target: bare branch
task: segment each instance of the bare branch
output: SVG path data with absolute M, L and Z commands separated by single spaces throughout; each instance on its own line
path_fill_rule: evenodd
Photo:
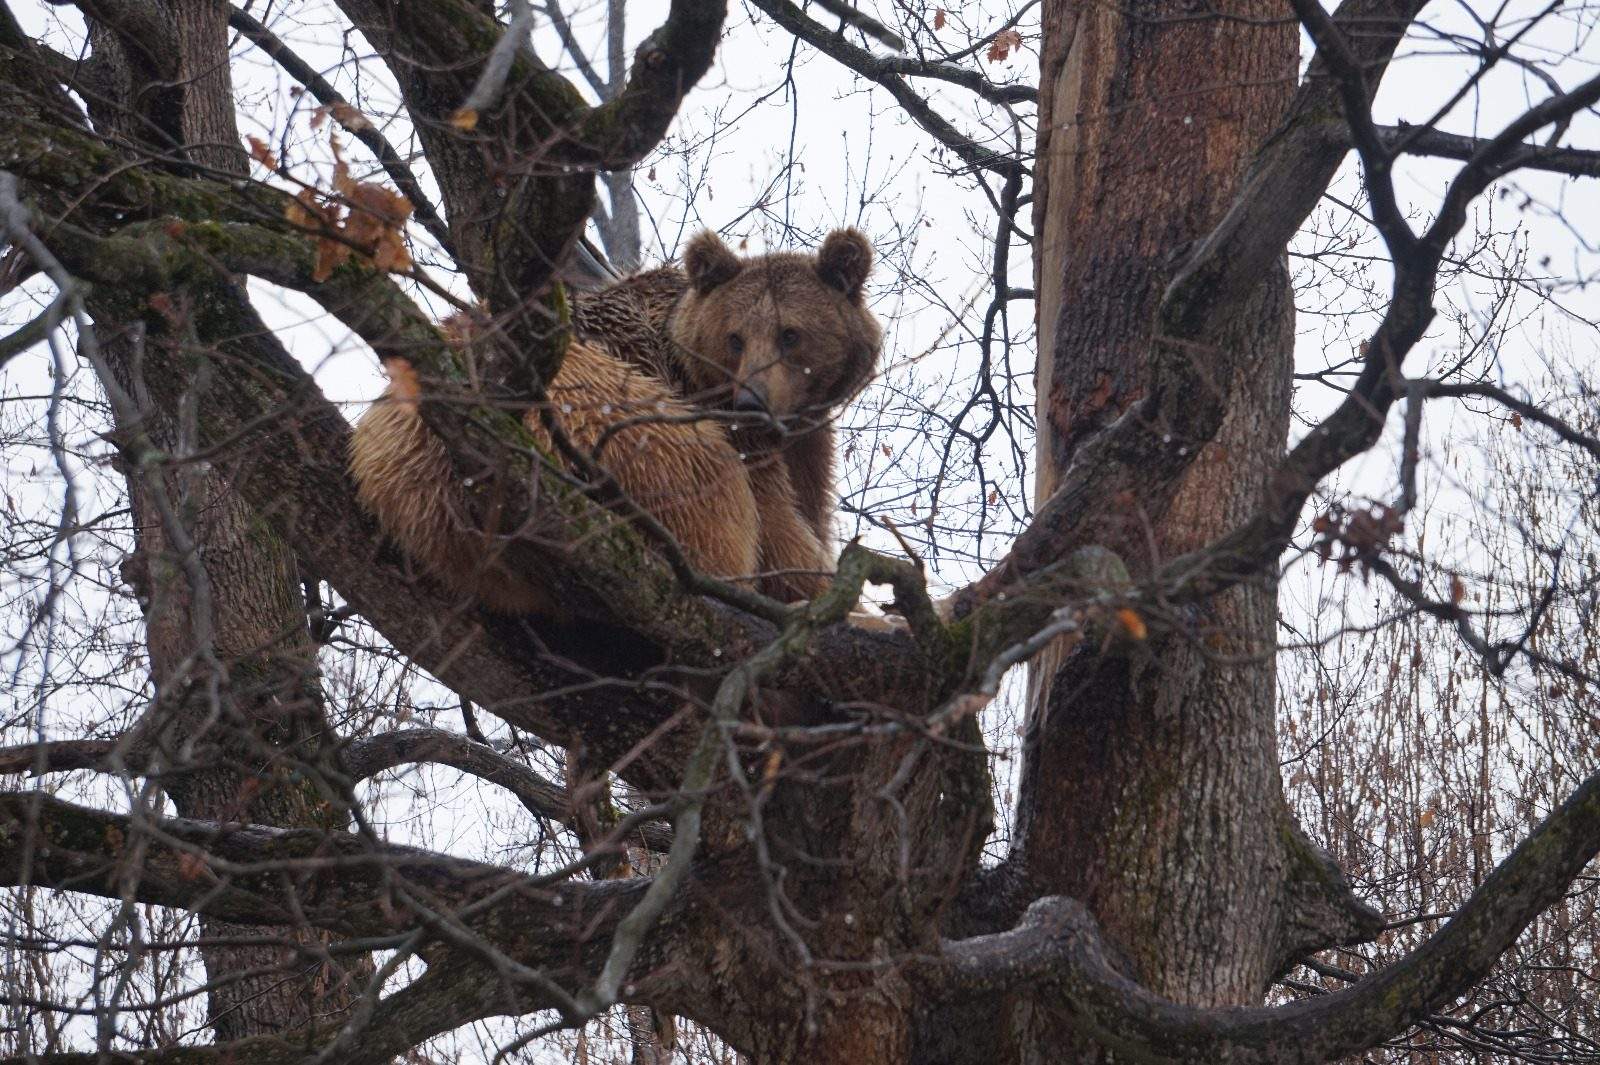
M 1502 388 L 1484 383 L 1454 384 L 1436 380 L 1423 380 L 1412 382 L 1420 386 L 1422 394 L 1427 397 L 1464 398 L 1481 398 L 1493 401 L 1511 410 L 1521 417 L 1550 429 L 1562 440 L 1581 448 L 1600 461 L 1600 438 L 1582 432 L 1543 408 L 1518 397 Z
M 905 42 L 901 37 L 877 20 L 842 0 L 816 0 L 818 6 L 839 18 L 842 24 L 854 27 L 896 51 L 905 49 Z
M 1416 237 L 1400 210 L 1395 194 L 1392 177 L 1393 156 L 1384 146 L 1372 120 L 1370 106 L 1376 85 L 1368 82 L 1366 68 L 1341 29 L 1316 0 L 1291 0 L 1292 5 L 1317 46 L 1317 58 L 1324 62 L 1336 81 L 1346 123 L 1363 165 L 1365 186 L 1372 204 L 1375 223 L 1397 261 L 1408 256 L 1416 242 Z
M 996 152 L 967 136 L 934 110 L 927 100 L 915 91 L 894 68 L 898 60 L 880 58 L 832 33 L 806 15 L 789 0 L 752 0 L 753 4 L 790 32 L 868 80 L 885 88 L 921 128 L 954 152 L 971 168 L 992 170 L 1005 176 L 1025 168 L 1018 159 Z
M 400 932 L 417 927 L 423 917 L 392 889 L 406 884 L 435 909 L 447 908 L 474 927 L 504 921 L 517 935 L 493 934 L 506 950 L 533 964 L 571 960 L 565 951 L 589 938 L 581 912 L 589 900 L 624 899 L 643 892 L 643 886 L 623 881 L 546 883 L 505 868 L 407 847 L 371 844 L 358 835 L 311 829 L 280 829 L 105 813 L 33 792 L 0 796 L 0 881 L 6 886 L 36 885 L 118 899 L 132 882 L 138 900 L 220 917 L 237 923 L 277 925 L 307 923 L 345 935 L 393 938 Z M 126 868 L 136 851 L 129 843 L 142 832 L 145 845 L 137 867 Z
M 684 97 L 706 72 L 712 61 L 726 12 L 725 0 L 673 0 L 667 19 L 637 48 L 627 82 L 620 93 L 584 118 L 572 134 L 562 157 L 607 170 L 627 169 L 637 163 L 662 140 Z
M 946 958 L 923 971 L 929 987 L 941 995 L 960 989 L 991 992 L 1040 982 L 1057 987 L 1067 1009 L 1103 1043 L 1145 1063 L 1217 1061 L 1265 1065 L 1307 1065 L 1345 1058 L 1376 1045 L 1451 1002 L 1479 982 L 1534 918 L 1560 898 L 1600 849 L 1600 772 L 1589 778 L 1489 875 L 1441 929 L 1400 961 L 1346 989 L 1279 1008 L 1204 1009 L 1182 1006 L 1163 999 L 1126 978 L 1106 947 L 1094 918 L 1075 900 L 1054 896 L 1035 901 L 1017 927 L 1008 932 L 947 944 Z
M 117 748 L 118 740 L 62 740 L 0 748 L 0 775 L 35 775 L 88 769 L 98 772 L 117 772 L 117 767 L 108 761 L 108 756 Z
M 469 95 L 457 108 L 456 116 L 471 116 L 470 121 L 476 123 L 477 113 L 493 106 L 500 97 L 511 68 L 512 58 L 527 41 L 533 25 L 533 12 L 527 0 L 507 0 L 511 19 L 492 49 Z
M 1378 138 L 1388 151 L 1469 161 L 1485 148 L 1485 139 L 1448 133 L 1433 129 L 1402 125 L 1391 127 L 1377 127 Z M 1600 178 L 1600 151 L 1525 143 L 1505 163 L 1507 170 L 1524 169 L 1554 173 L 1577 177 Z
M 352 780 L 362 780 L 402 764 L 428 762 L 449 766 L 511 791 L 529 811 L 542 818 L 570 826 L 575 821 L 566 789 L 539 776 L 525 765 L 466 737 L 438 729 L 420 728 L 389 732 L 352 742 L 342 751 L 344 764 Z M 650 822 L 638 830 L 651 850 L 666 850 L 671 844 L 671 833 L 664 826 Z M 5 765 L 5 751 L 0 751 L 0 769 Z
M 600 76 L 577 40 L 571 26 L 558 0 L 549 0 L 540 8 L 549 18 L 561 39 L 563 48 L 592 90 L 604 99 L 610 87 L 608 81 Z

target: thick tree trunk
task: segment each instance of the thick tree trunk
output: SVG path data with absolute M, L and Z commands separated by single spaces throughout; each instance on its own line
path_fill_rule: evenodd
M 305 763 L 327 765 L 323 741 L 326 730 L 314 647 L 308 635 L 294 555 L 244 503 L 219 472 L 195 475 L 183 489 L 191 536 L 202 549 L 203 567 L 214 594 L 212 651 L 225 673 L 212 698 L 213 671 L 189 624 L 196 606 L 178 556 L 157 515 L 150 491 L 137 476 L 130 479 L 138 551 L 124 571 L 148 593 L 146 615 L 156 699 L 142 726 L 143 742 L 170 775 L 162 779 L 180 815 L 201 820 L 345 830 L 349 816 L 340 804 L 330 802 L 300 769 Z M 218 1043 L 254 1035 L 290 1033 L 349 1007 L 353 990 L 340 967 L 319 963 L 282 946 L 241 944 L 240 939 L 282 939 L 325 947 L 328 937 L 307 929 L 258 927 L 202 916 L 200 949 L 211 990 L 208 1017 Z M 171 496 L 179 496 L 183 473 L 165 478 Z M 164 448 L 178 442 L 158 427 L 152 436 Z M 126 344 L 106 345 L 113 354 Z
M 1276 589 L 1265 581 L 1214 600 L 1193 616 L 1152 620 L 1153 638 L 1132 660 L 1103 657 L 1098 648 L 1056 649 L 1036 662 L 1011 875 L 1025 897 L 1067 894 L 1091 907 L 1137 980 L 1176 1001 L 1201 1005 L 1257 1002 L 1281 961 L 1288 884 L 1297 851 L 1280 794 L 1274 730 Z M 1038 501 L 1048 498 L 1078 445 L 1141 397 L 1160 341 L 1151 335 L 1155 308 L 1183 250 L 1222 217 L 1252 150 L 1276 127 L 1296 81 L 1298 34 L 1282 8 L 1261 0 L 1233 0 L 1217 10 L 1169 0 L 1110 7 L 1050 0 L 1045 9 L 1035 220 L 1039 337 Z M 1237 352 L 1233 404 L 1219 436 L 1207 446 L 1166 513 L 1144 513 L 1124 500 L 1105 500 L 1095 525 L 1097 541 L 1123 555 L 1135 577 L 1155 561 L 1206 542 L 1254 509 L 1284 445 L 1290 394 L 1293 307 L 1285 276 L 1276 270 L 1233 316 L 1230 334 L 1207 339 Z M 1003 1010 L 995 1058 L 1010 1061 L 1100 1060 L 1104 1054 L 1079 1038 L 1060 1014 L 1036 1003 Z
M 344 830 L 349 814 L 308 780 L 303 765 L 332 768 L 323 744 L 326 726 L 314 644 L 309 634 L 299 567 L 292 551 L 245 502 L 235 483 L 249 471 L 195 462 L 162 470 L 163 485 L 195 545 L 210 591 L 210 607 L 199 603 L 142 471 L 128 476 L 137 548 L 123 572 L 142 594 L 156 699 L 139 727 L 142 740 L 167 770 L 162 782 L 181 815 L 204 820 Z M 197 165 L 243 176 L 248 169 L 236 126 L 228 53 L 227 5 L 221 0 L 166 0 L 143 7 L 138 25 L 90 23 L 94 53 L 87 96 L 96 126 L 151 147 L 169 166 Z M 210 984 L 209 1017 L 217 1042 L 296 1031 L 348 1008 L 353 996 L 347 974 L 280 945 L 247 945 L 230 939 L 279 939 L 325 946 L 327 937 L 303 929 L 250 927 L 205 916 L 200 922 L 201 952 Z M 142 397 L 142 344 L 176 341 L 143 337 L 119 321 L 103 320 L 97 329 L 105 353 L 126 392 Z M 193 428 L 153 410 L 140 426 L 167 455 L 180 456 L 196 447 Z M 195 410 L 206 402 L 204 358 L 189 360 L 196 373 L 189 386 Z M 361 976 L 371 967 L 354 962 L 349 972 Z M 196 610 L 209 613 L 194 626 Z

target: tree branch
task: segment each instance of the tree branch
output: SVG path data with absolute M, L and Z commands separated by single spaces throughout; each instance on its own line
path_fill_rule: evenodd
M 117 740 L 66 740 L 51 741 L 0 748 L 0 775 L 37 775 L 86 769 L 102 772 L 114 771 L 107 758 L 118 746 Z
M 866 79 L 886 89 L 921 128 L 955 153 L 970 167 L 1009 175 L 1025 169 L 1018 159 L 996 152 L 965 135 L 944 118 L 893 69 L 897 61 L 883 59 L 843 39 L 808 17 L 789 0 L 752 0 L 753 5 L 765 13 L 781 26 Z
M 903 77 L 926 78 L 959 86 L 994 104 L 1031 104 L 1038 101 L 1038 89 L 1031 85 L 996 85 L 978 71 L 959 66 L 951 59 L 913 59 L 908 56 L 879 56 L 851 43 L 805 15 L 798 8 L 773 11 L 764 3 L 757 4 L 794 35 L 869 80 L 896 75 Z M 781 21 L 780 14 L 790 21 Z M 1015 23 L 1012 18 L 1005 27 Z
M 1472 159 L 1486 146 L 1486 139 L 1448 133 L 1429 128 L 1402 125 L 1390 127 L 1384 126 L 1377 127 L 1378 138 L 1388 151 L 1468 161 Z M 1581 177 L 1600 178 L 1600 150 L 1545 146 L 1533 143 L 1524 143 L 1508 160 L 1511 169 L 1527 169 Z
M 427 762 L 450 766 L 512 792 L 532 814 L 570 827 L 575 820 L 566 789 L 537 775 L 533 770 L 483 744 L 441 729 L 419 728 L 384 733 L 350 743 L 342 751 L 345 768 L 354 782 L 406 763 Z M 671 831 L 659 823 L 646 823 L 638 832 L 651 850 L 664 851 L 671 845 Z M 0 749 L 0 770 L 4 767 L 5 751 Z
M 1397 263 L 1411 254 L 1416 238 L 1399 207 L 1393 186 L 1392 173 L 1393 156 L 1383 145 L 1372 120 L 1370 106 L 1377 84 L 1368 82 L 1368 67 L 1352 46 L 1344 31 L 1316 0 L 1289 0 L 1317 47 L 1316 57 L 1332 75 L 1342 107 L 1346 125 L 1363 165 L 1365 186 L 1372 205 L 1374 221 Z
M 1278 1008 L 1201 1009 L 1172 1004 L 1126 978 L 1109 954 L 1094 918 L 1075 900 L 1057 896 L 1036 900 L 1014 930 L 947 944 L 945 959 L 930 964 L 918 975 L 940 996 L 967 991 L 992 992 L 1042 985 L 1045 994 L 1061 996 L 1067 1009 L 1103 1044 L 1145 1063 L 1231 1062 L 1237 1065 L 1309 1065 L 1353 1056 L 1380 1043 L 1472 989 L 1540 913 L 1559 899 L 1600 849 L 1600 772 L 1590 777 L 1492 872 L 1444 927 L 1400 961 L 1346 989 Z
M 1600 461 L 1600 438 L 1582 432 L 1564 420 L 1551 414 L 1543 408 L 1522 399 L 1502 388 L 1484 383 L 1453 384 L 1437 380 L 1421 380 L 1411 382 L 1420 387 L 1421 396 L 1432 398 L 1482 398 L 1495 402 L 1511 410 L 1521 417 L 1550 429 L 1561 439 L 1588 452 L 1593 457 Z
M 726 13 L 726 0 L 673 0 L 666 20 L 637 48 L 627 83 L 619 94 L 586 116 L 571 135 L 571 143 L 562 153 L 566 160 L 607 170 L 621 170 L 634 166 L 662 140 L 683 99 L 710 67 Z
M 36 885 L 119 900 L 131 884 L 137 901 L 175 907 L 244 924 L 309 925 L 347 936 L 393 937 L 426 921 L 406 897 L 409 890 L 435 910 L 445 910 L 527 964 L 569 964 L 571 948 L 606 933 L 584 926 L 598 908 L 643 892 L 643 885 L 628 881 L 547 883 L 501 867 L 402 846 L 373 845 L 358 835 L 309 829 L 283 829 L 106 813 L 34 792 L 0 795 L 0 882 L 5 886 Z

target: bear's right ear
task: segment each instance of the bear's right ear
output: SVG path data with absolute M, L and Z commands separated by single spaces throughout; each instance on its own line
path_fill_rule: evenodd
M 744 264 L 711 230 L 702 232 L 691 239 L 684 251 L 683 260 L 685 271 L 692 286 L 698 293 L 705 294 L 730 280 L 742 270 Z
M 853 228 L 841 228 L 830 232 L 824 240 L 817 253 L 817 271 L 822 280 L 852 299 L 859 299 L 865 281 L 871 270 L 873 255 L 872 246 L 864 235 Z

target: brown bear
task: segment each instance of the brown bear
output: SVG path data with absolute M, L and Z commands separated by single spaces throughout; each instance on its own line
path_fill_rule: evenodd
M 576 446 L 592 451 L 604 440 L 598 461 L 632 497 L 676 537 L 692 565 L 715 576 L 744 577 L 760 572 L 760 590 L 790 602 L 820 592 L 831 566 L 834 439 L 828 415 L 863 386 L 875 366 L 882 335 L 862 296 L 873 253 L 865 238 L 852 229 L 831 233 L 814 256 L 787 252 L 741 259 L 708 232 L 689 242 L 682 270 L 663 267 L 574 299 L 575 339 L 545 397 L 557 423 Z M 512 573 L 496 562 L 498 540 L 465 520 L 442 444 L 429 432 L 416 409 L 417 383 L 405 366 L 389 366 L 395 382 L 355 428 L 350 461 L 360 497 L 406 554 L 493 609 L 509 612 L 552 612 L 535 575 Z M 544 448 L 550 445 L 536 409 L 524 421 Z M 729 416 L 745 423 L 730 430 Z
M 864 301 L 864 284 L 872 265 L 872 246 L 857 230 L 845 228 L 829 233 L 815 255 L 784 252 L 741 259 L 710 232 L 700 234 L 686 246 L 682 269 L 667 267 L 643 273 L 574 300 L 574 324 L 579 334 L 672 383 L 687 400 L 702 409 L 735 413 L 733 440 L 746 461 L 762 518 L 762 564 L 773 593 L 808 599 L 824 585 L 832 556 L 836 444 L 831 417 L 866 384 L 876 366 L 882 332 Z M 797 510 L 810 532 L 787 520 Z

